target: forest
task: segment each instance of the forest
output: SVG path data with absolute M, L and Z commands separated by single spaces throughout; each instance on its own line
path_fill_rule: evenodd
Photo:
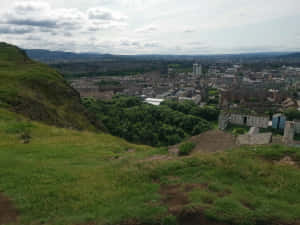
M 209 107 L 201 108 L 193 103 L 188 101 L 183 102 L 167 101 L 159 106 L 155 106 L 145 103 L 141 99 L 134 97 L 116 96 L 110 101 L 103 101 L 90 98 L 85 98 L 82 100 L 88 111 L 97 115 L 98 119 L 102 120 L 103 124 L 111 134 L 124 138 L 130 142 L 155 146 L 166 146 L 176 144 L 190 136 L 197 135 L 205 131 L 209 130 L 212 126 L 210 122 L 218 119 L 218 110 Z

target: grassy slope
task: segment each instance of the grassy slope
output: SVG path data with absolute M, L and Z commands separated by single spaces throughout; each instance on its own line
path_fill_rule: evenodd
M 64 127 L 71 127 L 79 129 L 83 129 L 92 128 L 91 122 L 86 117 L 84 108 L 80 103 L 80 98 L 76 91 L 71 88 L 59 73 L 45 65 L 32 61 L 27 57 L 25 53 L 16 47 L 2 43 L 0 43 L 0 105 L 10 108 L 34 120 L 42 121 L 51 124 Z M 101 128 L 101 123 L 97 125 Z
M 160 198 L 157 192 L 158 185 L 152 183 L 149 177 L 143 175 L 143 171 L 138 171 L 129 160 L 131 153 L 126 153 L 128 149 L 137 149 L 136 158 L 141 157 L 145 154 L 151 154 L 154 150 L 148 147 L 132 145 L 121 139 L 105 134 L 98 134 L 74 131 L 23 121 L 20 117 L 16 120 L 14 115 L 0 109 L 0 191 L 3 191 L 15 201 L 20 211 L 21 217 L 21 224 L 33 224 L 43 222 L 50 224 L 71 224 L 89 220 L 95 220 L 103 223 L 110 222 L 114 223 L 136 216 L 141 219 L 151 218 L 164 211 L 161 207 L 153 208 L 146 203 Z M 27 124 L 30 123 L 32 140 L 30 144 L 22 144 L 19 137 L 22 131 L 20 124 Z M 121 160 L 116 158 L 123 155 L 129 155 L 129 157 Z M 142 151 L 149 148 L 148 152 Z
M 59 128 L 51 127 L 34 122 L 28 122 L 21 117 L 2 109 L 0 113 L 0 190 L 14 200 L 20 212 L 21 224 L 73 225 L 86 221 L 95 221 L 100 224 L 114 224 L 134 218 L 140 221 L 150 223 L 168 215 L 167 206 L 163 202 L 159 191 L 160 187 L 159 183 L 164 184 L 175 183 L 182 186 L 186 184 L 201 184 L 187 194 L 191 203 L 185 205 L 185 210 L 200 211 L 213 220 L 225 221 L 236 224 L 254 224 L 258 222 L 268 224 L 272 221 L 288 221 L 292 222 L 300 219 L 300 169 L 289 166 L 284 166 L 271 162 L 289 154 L 296 160 L 300 159 L 299 149 L 288 148 L 277 146 L 253 149 L 247 148 L 230 152 L 211 155 L 198 155 L 166 161 L 144 162 L 143 159 L 155 154 L 166 154 L 166 149 L 154 149 L 149 147 L 132 145 L 123 140 L 109 135 L 75 131 Z M 32 139 L 29 144 L 21 144 L 20 136 L 25 128 L 31 133 Z M 136 152 L 127 153 L 127 149 L 136 149 Z
M 300 220 L 300 170 L 298 161 L 298 167 L 282 165 L 272 162 L 289 154 L 295 161 L 300 159 L 299 149 L 288 148 L 279 146 L 255 148 L 244 148 L 229 152 L 210 155 L 197 155 L 185 158 L 177 158 L 167 161 L 145 161 L 144 159 L 157 154 L 167 154 L 166 149 L 158 149 L 130 144 L 121 139 L 105 134 L 77 131 L 53 127 L 36 122 L 31 122 L 19 115 L 7 110 L 11 109 L 33 119 L 61 126 L 81 128 L 91 128 L 90 123 L 85 117 L 77 94 L 67 84 L 58 73 L 44 65 L 30 61 L 18 48 L 0 43 L 0 189 L 15 202 L 20 214 L 20 225 L 72 225 L 88 221 L 93 221 L 99 224 L 115 224 L 133 219 L 146 223 L 163 221 L 163 225 L 173 225 L 172 219 L 167 220 L 161 219 L 169 215 L 168 204 L 160 193 L 161 185 L 175 184 L 185 192 L 189 203 L 183 205 L 186 211 L 203 214 L 212 219 L 238 225 L 263 224 L 271 224 L 275 221 L 293 224 Z M 195 188 L 188 192 L 184 187 L 188 184 L 193 184 Z M 31 139 L 29 145 L 23 143 L 30 135 Z M 127 151 L 134 148 L 135 152 Z

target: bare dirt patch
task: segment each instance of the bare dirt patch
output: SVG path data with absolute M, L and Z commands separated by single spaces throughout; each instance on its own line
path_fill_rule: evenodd
M 170 185 L 162 185 L 159 193 L 163 196 L 162 200 L 164 204 L 168 206 L 168 212 L 177 217 L 178 224 L 183 225 L 226 225 L 225 223 L 215 222 L 217 221 L 212 221 L 206 217 L 203 213 L 203 209 L 197 208 L 188 209 L 184 207 L 190 203 L 187 196 L 189 192 L 198 188 L 205 189 L 209 188 L 207 184 L 184 184 L 186 185 L 178 184 L 174 184 Z
M 165 160 L 172 160 L 173 158 L 172 156 L 168 155 L 155 155 L 153 156 L 152 156 L 143 160 L 140 161 L 143 162 L 147 162 Z
M 16 224 L 17 222 L 18 215 L 17 211 L 12 202 L 12 201 L 5 196 L 0 192 L 0 225 L 9 224 Z
M 196 146 L 193 151 L 194 152 L 211 153 L 223 151 L 238 147 L 236 143 L 235 137 L 232 134 L 228 133 L 218 130 L 210 130 L 199 135 L 191 137 L 188 141 L 196 144 Z M 169 153 L 173 155 L 179 154 L 178 153 L 178 151 L 179 145 L 169 146 Z
M 224 223 L 210 220 L 202 213 L 200 212 L 204 210 L 198 209 L 194 212 L 182 212 L 178 219 L 180 225 L 227 225 Z
M 294 161 L 290 156 L 286 156 L 282 158 L 278 163 L 280 165 L 287 165 L 297 167 L 297 165 L 298 165 L 296 161 Z
M 199 135 L 191 138 L 190 141 L 191 141 L 197 144 L 194 150 L 196 152 L 202 152 L 206 153 L 223 151 L 237 147 L 236 143 L 235 138 L 232 134 L 228 133 L 218 130 L 213 130 L 206 132 Z
M 162 185 L 160 192 L 160 193 L 163 197 L 163 203 L 168 206 L 168 209 L 170 213 L 176 215 L 180 213 L 183 207 L 189 203 L 186 193 L 182 190 L 182 186 L 179 184 L 173 184 L 171 185 Z

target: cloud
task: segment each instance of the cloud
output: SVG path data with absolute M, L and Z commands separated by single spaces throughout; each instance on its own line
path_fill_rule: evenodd
M 191 54 L 224 53 L 252 51 L 264 51 L 298 49 L 300 37 L 296 30 L 300 25 L 300 0 L 285 0 L 284 5 L 281 0 L 212 0 L 208 1 L 200 0 L 189 0 L 188 5 L 186 1 L 174 0 L 93 0 L 89 1 L 81 0 L 68 1 L 54 0 L 1 0 L 0 15 L 0 40 L 7 41 L 17 44 L 24 48 L 41 48 L 80 51 L 95 51 L 118 54 L 145 54 L 149 53 L 162 54 Z
M 158 27 L 154 25 L 147 25 L 149 26 L 145 26 L 141 28 L 137 29 L 136 30 L 137 33 L 150 33 L 158 30 Z
M 31 27 L 13 27 L 5 25 L 0 25 L 0 33 L 5 34 L 24 34 L 33 32 L 34 29 Z
M 87 11 L 88 17 L 89 19 L 94 20 L 114 21 L 123 21 L 127 18 L 126 17 L 117 12 L 114 12 L 110 10 L 102 8 L 92 8 Z
M 97 8 L 91 8 L 85 11 L 82 11 L 78 9 L 70 8 L 63 8 L 53 9 L 47 2 L 25 1 L 16 3 L 9 9 L 0 15 L 0 24 L 9 25 L 14 27 L 13 29 L 25 29 L 24 27 L 32 27 L 39 28 L 39 31 L 42 32 L 65 33 L 65 31 L 75 31 L 89 32 L 98 31 L 102 29 L 105 29 L 124 26 L 126 17 L 121 15 L 121 14 L 107 9 Z M 34 28 L 30 31 L 36 31 Z
M 157 42 L 148 42 L 144 44 L 144 47 L 149 48 L 156 48 L 160 47 L 160 44 Z
M 196 29 L 191 27 L 189 27 L 185 29 L 184 32 L 185 33 L 192 33 L 196 32 Z

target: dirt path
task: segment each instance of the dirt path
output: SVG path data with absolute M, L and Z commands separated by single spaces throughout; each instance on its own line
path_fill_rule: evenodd
M 163 197 L 163 203 L 168 206 L 168 209 L 171 214 L 175 215 L 179 214 L 182 210 L 183 207 L 189 203 L 188 198 L 186 194 L 182 189 L 181 185 L 175 184 L 173 185 L 163 185 L 161 188 L 160 193 Z
M 176 184 L 170 185 L 162 185 L 159 193 L 163 196 L 162 200 L 164 204 L 168 206 L 168 210 L 172 215 L 176 216 L 178 220 L 178 224 L 183 225 L 226 225 L 228 224 L 212 221 L 203 215 L 203 210 L 199 209 L 190 211 L 191 210 L 184 209 L 184 205 L 185 206 L 189 204 L 188 195 L 189 192 L 196 188 L 207 188 L 206 185 L 200 184 L 188 184 L 184 185 Z
M 215 152 L 228 150 L 234 148 L 238 146 L 236 143 L 235 138 L 232 134 L 228 133 L 218 130 L 211 130 L 190 138 L 188 141 L 194 142 L 196 145 L 194 152 L 213 153 Z M 170 146 L 169 148 L 169 152 L 172 153 L 176 154 L 177 151 L 178 153 L 178 145 L 174 145 L 176 146 Z
M 17 222 L 17 218 L 18 214 L 16 209 L 13 205 L 12 201 L 6 197 L 0 192 L 0 225 L 9 224 L 14 224 Z

